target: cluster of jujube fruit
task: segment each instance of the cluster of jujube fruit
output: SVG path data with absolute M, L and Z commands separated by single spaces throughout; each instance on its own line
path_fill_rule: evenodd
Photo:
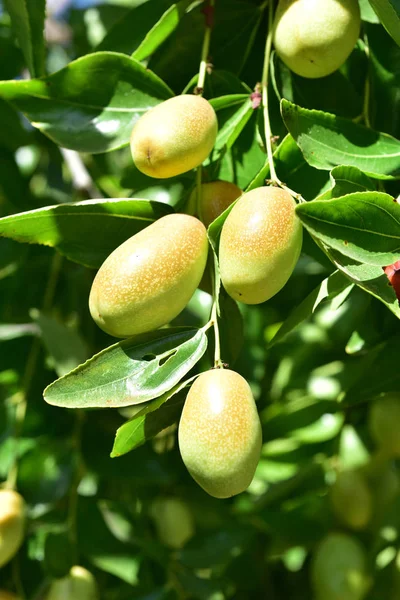
M 208 242 L 206 227 L 237 199 L 222 228 L 219 252 L 221 280 L 228 294 L 236 300 L 249 304 L 264 302 L 278 292 L 290 277 L 300 254 L 303 228 L 295 214 L 295 201 L 288 192 L 274 187 L 260 187 L 242 195 L 240 189 L 232 183 L 217 181 L 200 185 L 201 203 L 197 202 L 198 189 L 193 191 L 192 203 L 199 218 L 186 214 L 172 214 L 161 218 L 119 246 L 104 262 L 94 280 L 89 300 L 92 317 L 104 331 L 119 338 L 145 333 L 167 324 L 183 310 L 201 281 L 207 264 Z M 261 449 L 261 427 L 251 389 L 240 375 L 226 368 L 216 368 L 200 375 L 189 391 L 179 426 L 179 445 L 183 460 L 194 479 L 211 495 L 223 498 L 237 494 L 247 488 L 255 472 Z M 148 175 L 160 178 L 178 175 L 199 166 L 211 152 L 217 136 L 217 117 L 210 103 L 197 95 L 183 95 L 168 100 L 148 111 L 134 126 L 131 139 L 132 156 L 137 168 Z

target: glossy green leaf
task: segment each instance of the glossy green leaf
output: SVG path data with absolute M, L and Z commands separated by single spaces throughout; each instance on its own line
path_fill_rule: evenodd
M 270 343 L 272 345 L 281 341 L 301 323 L 310 316 L 323 301 L 332 299 L 345 290 L 348 293 L 351 289 L 352 285 L 344 275 L 338 271 L 336 271 L 321 282 L 293 311 L 283 323 Z
M 400 47 L 400 4 L 399 0 L 369 0 L 370 3 L 378 16 L 380 21 L 394 40 Z
M 105 200 L 92 200 L 47 207 L 14 215 L 0 219 L 0 236 L 8 237 L 20 242 L 41 244 L 53 247 L 73 261 L 98 269 L 110 253 L 124 241 L 153 222 L 158 218 L 169 213 L 171 209 L 166 205 L 152 201 L 140 199 L 107 199 Z
M 230 111 L 228 115 L 223 114 L 227 111 L 221 111 L 217 112 L 219 127 L 218 133 L 214 149 L 217 152 L 223 149 L 224 147 L 231 148 L 251 117 L 253 112 L 252 105 L 250 99 L 246 96 L 244 101 L 235 108 L 234 112 Z M 215 105 L 219 106 L 216 102 Z
M 181 412 L 187 393 L 187 391 L 182 391 L 182 385 L 178 385 L 158 398 L 149 402 L 131 419 L 125 423 L 117 430 L 113 448 L 111 453 L 111 457 L 118 457 L 140 446 L 163 430 L 177 421 Z
M 356 192 L 374 191 L 376 187 L 373 181 L 361 171 L 355 167 L 343 166 L 339 166 L 333 168 L 330 174 L 330 178 L 332 187 L 318 197 L 318 200 L 335 198 Z
M 400 306 L 394 290 L 387 277 L 380 266 L 365 264 L 356 261 L 348 257 L 333 249 L 326 249 L 328 255 L 331 260 L 340 271 L 347 276 L 349 280 L 353 282 L 362 289 L 376 298 L 386 305 L 392 313 L 400 319 Z
M 98 52 L 75 60 L 59 71 L 45 78 L 26 81 L 10 81 L 0 82 L 0 97 L 10 101 L 27 116 L 30 121 L 58 145 L 79 151 L 96 153 L 112 150 L 128 143 L 133 125 L 146 111 L 171 96 L 173 92 L 153 73 L 146 69 L 138 62 L 122 54 L 107 52 Z
M 32 77 L 43 76 L 45 69 L 45 50 L 44 35 L 45 9 L 46 0 L 5 0 L 5 6 L 11 17 L 13 28 L 23 52 L 28 67 Z
M 390 195 L 379 192 L 360 192 L 327 201 L 318 200 L 296 206 L 296 211 L 302 222 L 309 232 L 321 240 L 330 247 L 357 261 L 373 265 L 385 266 L 396 261 L 400 253 L 400 206 Z
M 332 114 L 302 108 L 283 99 L 281 105 L 282 116 L 286 125 L 302 152 L 305 159 L 311 166 L 324 170 L 329 170 L 338 165 L 347 165 L 356 167 L 371 177 L 382 179 L 400 178 L 400 141 L 386 134 L 377 132 Z
M 207 338 L 204 330 L 182 329 L 165 329 L 137 338 L 132 338 L 118 343 L 104 350 L 76 369 L 48 386 L 44 392 L 44 398 L 51 405 L 73 408 L 102 407 L 119 407 L 139 404 L 157 398 L 172 388 L 187 374 L 203 355 L 207 347 Z

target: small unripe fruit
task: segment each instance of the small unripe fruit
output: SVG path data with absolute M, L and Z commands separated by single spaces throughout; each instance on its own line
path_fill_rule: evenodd
M 201 184 L 201 195 L 199 216 L 207 227 L 239 197 L 243 193 L 241 189 L 233 183 L 220 180 L 207 183 Z M 197 200 L 197 189 L 195 188 L 190 195 L 189 205 L 196 206 Z
M 134 163 L 139 170 L 149 176 L 156 178 L 168 178 L 188 171 L 198 166 L 207 158 L 213 147 L 216 139 L 218 127 L 216 114 L 210 103 L 202 97 L 193 95 L 180 95 L 165 101 L 145 113 L 134 126 L 131 138 L 131 150 Z
M 222 227 L 219 250 L 220 273 L 222 282 L 229 295 L 235 300 L 248 304 L 256 304 L 264 302 L 276 294 L 286 283 L 293 271 L 301 252 L 302 238 L 302 226 L 295 212 L 295 202 L 289 193 L 276 187 L 269 186 L 257 188 L 244 194 L 237 202 L 231 211 Z
M 80 566 L 73 566 L 67 576 L 52 582 L 46 600 L 98 600 L 99 596 L 95 579 L 89 571 Z
M 374 440 L 381 450 L 394 457 L 400 457 L 400 393 L 388 393 L 379 398 L 372 404 L 369 415 L 369 425 L 371 434 Z
M 203 373 L 196 379 L 189 392 L 184 406 L 179 426 L 179 445 L 182 458 L 190 474 L 207 493 L 218 498 L 225 498 L 238 494 L 246 489 L 252 481 L 260 455 L 262 441 L 260 420 L 251 390 L 245 379 L 234 371 L 223 369 L 215 369 Z
M 169 498 L 157 498 L 152 505 L 151 510 L 151 515 L 154 521 L 160 541 L 165 545 L 177 549 L 183 547 L 188 540 L 193 536 L 195 530 L 193 518 L 192 514 L 186 503 L 178 498 L 171 497 Z
M 25 504 L 21 495 L 12 490 L 2 489 L 0 492 L 0 568 L 11 560 L 18 551 L 24 539 L 25 515 Z
M 127 337 L 156 329 L 172 320 L 183 310 L 198 286 L 204 271 L 207 259 L 208 245 L 206 230 L 203 224 L 196 218 L 181 213 L 163 217 L 129 239 L 121 245 L 108 257 L 99 270 L 94 280 L 89 299 L 89 306 L 92 317 L 102 330 L 116 337 Z
M 0 600 L 20 600 L 19 597 L 18 597 L 14 594 L 4 590 L 0 590 Z
M 315 600 L 362 600 L 365 596 L 368 589 L 368 580 L 366 572 L 366 557 L 364 549 L 356 539 L 348 535 L 340 533 L 331 533 L 326 536 L 316 550 L 311 569 L 312 582 L 315 594 Z
M 333 510 L 340 521 L 349 527 L 355 529 L 363 529 L 370 521 L 372 514 L 372 496 L 367 484 L 361 474 L 355 471 L 346 471 L 338 474 L 337 478 L 330 491 L 330 496 Z
M 338 69 L 346 60 L 356 44 L 359 34 L 361 21 L 358 0 L 280 0 L 275 16 L 273 41 L 277 54 L 282 60 L 294 73 L 309 78 L 317 78 L 326 76 Z

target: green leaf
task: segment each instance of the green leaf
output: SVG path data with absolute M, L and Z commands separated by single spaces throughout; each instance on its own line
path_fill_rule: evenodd
M 127 239 L 153 222 L 158 218 L 172 212 L 168 206 L 157 202 L 139 199 L 100 199 L 47 207 L 14 215 L 0 219 L 0 236 L 11 238 L 19 242 L 41 244 L 53 247 L 71 260 L 93 268 L 99 268 L 110 253 Z
M 270 342 L 271 346 L 281 341 L 301 323 L 310 316 L 323 301 L 333 299 L 343 292 L 347 294 L 351 291 L 352 285 L 344 275 L 337 270 L 325 279 L 298 305 L 284 322 Z
M 391 264 L 397 260 L 400 253 L 400 206 L 390 195 L 379 192 L 360 192 L 327 201 L 318 200 L 296 206 L 297 214 L 310 233 L 341 253 L 357 261 L 373 265 L 385 266 Z
M 186 391 L 182 391 L 182 387 L 186 386 L 186 382 L 178 385 L 158 398 L 149 402 L 131 419 L 122 425 L 117 431 L 111 455 L 112 458 L 120 456 L 140 446 L 163 430 L 177 421 L 181 412 L 187 393 Z
M 143 403 L 156 398 L 172 388 L 187 374 L 203 355 L 207 347 L 207 338 L 203 329 L 195 330 L 164 329 L 138 338 L 132 338 L 118 343 L 104 350 L 79 367 L 50 385 L 44 390 L 44 398 L 50 404 L 69 408 L 108 407 L 120 407 Z
M 75 562 L 74 549 L 71 543 L 69 534 L 63 532 L 55 533 L 50 532 L 46 538 L 44 552 L 45 550 L 44 561 L 46 570 L 49 575 L 56 578 L 61 578 L 67 575 L 69 571 Z
M 55 319 L 44 314 L 37 310 L 32 310 L 31 315 L 33 319 L 37 324 L 40 330 L 44 344 L 53 362 L 58 376 L 63 376 L 89 358 L 88 350 L 86 344 L 77 331 L 59 322 Z
M 370 3 L 378 16 L 380 21 L 385 28 L 398 45 L 400 46 L 400 4 L 399 0 L 369 0 Z
M 356 167 L 371 177 L 381 179 L 389 179 L 400 178 L 400 141 L 386 134 L 377 132 L 332 114 L 319 111 L 305 109 L 282 99 L 281 106 L 282 116 L 286 125 L 302 152 L 305 159 L 311 166 L 324 170 L 329 170 L 338 165 L 348 165 Z
M 361 171 L 355 167 L 345 166 L 339 166 L 333 168 L 330 174 L 330 178 L 332 185 L 331 189 L 328 190 L 319 196 L 318 200 L 335 198 L 356 192 L 375 191 L 376 187 L 372 180 Z
M 26 62 L 32 77 L 42 76 L 45 71 L 45 47 L 43 34 L 45 17 L 45 0 L 5 0 L 5 6 L 11 18 L 14 31 L 21 47 L 23 51 Z
M 26 81 L 0 81 L 0 97 L 10 101 L 27 116 L 30 121 L 58 145 L 83 152 L 99 153 L 115 149 L 128 143 L 133 125 L 147 110 L 170 97 L 172 93 L 166 85 L 153 73 L 145 68 L 138 62 L 122 54 L 107 52 L 98 52 L 75 60 L 59 71 L 45 78 Z
M 217 152 L 221 150 L 225 147 L 229 149 L 231 148 L 253 114 L 253 110 L 251 102 L 248 96 L 245 96 L 245 100 L 240 104 L 236 106 L 234 111 L 221 111 L 221 106 L 216 102 L 210 102 L 214 107 L 218 105 L 217 112 L 219 127 L 217 138 L 214 148 L 214 152 Z

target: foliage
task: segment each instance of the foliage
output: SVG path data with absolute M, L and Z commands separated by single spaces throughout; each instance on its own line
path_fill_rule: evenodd
M 16 557 L 0 569 L 0 587 L 29 600 L 44 599 L 52 579 L 65 578 L 75 564 L 91 570 L 103 600 L 257 600 L 264 598 L 307 600 L 313 597 L 313 572 L 321 543 L 339 531 L 367 553 L 367 575 L 359 587 L 367 600 L 393 600 L 400 592 L 400 468 L 397 457 L 377 446 L 370 408 L 381 393 L 400 393 L 400 301 L 382 268 L 400 259 L 400 123 L 399 119 L 400 49 L 400 8 L 398 0 L 360 0 L 362 23 L 359 41 L 341 68 L 323 79 L 306 79 L 292 73 L 273 51 L 268 58 L 267 112 L 263 110 L 261 89 L 267 32 L 271 30 L 268 2 L 261 0 L 215 0 L 214 20 L 207 0 L 105 0 L 91 4 L 64 2 L 64 9 L 52 13 L 59 2 L 47 2 L 47 26 L 44 0 L 4 0 L 0 5 L 0 408 L 0 478 L 5 486 L 16 487 L 28 506 L 25 540 Z M 200 171 L 204 183 L 222 178 L 248 191 L 277 179 L 293 192 L 304 231 L 302 255 L 287 285 L 266 303 L 253 306 L 239 305 L 221 288 L 218 273 L 218 238 L 231 206 L 209 226 L 209 273 L 216 265 L 215 287 L 222 360 L 249 381 L 260 415 L 263 437 L 262 455 L 248 492 L 223 501 L 209 496 L 189 477 L 177 448 L 177 426 L 189 387 L 196 376 L 214 366 L 215 337 L 210 322 L 212 296 L 200 288 L 170 327 L 119 342 L 102 332 L 89 317 L 88 298 L 95 271 L 109 254 L 124 241 L 164 215 L 191 210 L 190 197 L 197 183 L 195 170 L 162 181 L 142 174 L 133 164 L 129 147 L 130 130 L 143 113 L 172 96 L 195 91 L 205 31 L 212 25 L 204 95 L 216 112 L 219 126 L 216 145 Z M 365 527 L 353 532 L 332 508 L 330 496 L 337 472 L 355 469 L 372 495 L 372 515 Z M 193 520 L 194 536 L 173 549 L 160 535 L 153 504 L 173 497 L 184 503 Z M 267 158 L 270 131 L 276 176 Z

